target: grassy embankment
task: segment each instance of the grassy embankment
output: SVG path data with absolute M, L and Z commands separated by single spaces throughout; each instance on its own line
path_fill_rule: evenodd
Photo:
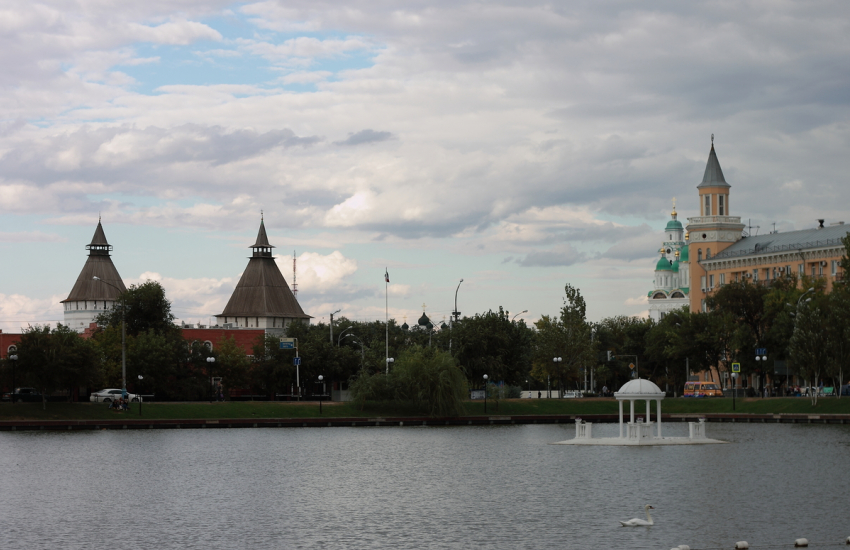
M 224 403 L 152 403 L 142 405 L 142 419 L 196 419 L 307 418 L 320 417 L 318 403 L 268 402 L 228 402 Z M 47 404 L 47 410 L 42 410 L 42 403 L 20 403 L 13 405 L 7 403 L 0 405 L 0 421 L 21 420 L 95 420 L 139 417 L 138 404 L 133 404 L 129 413 L 120 413 L 109 410 L 102 404 L 52 402 Z M 488 415 L 566 415 L 617 414 L 618 408 L 615 399 L 540 399 L 516 400 L 488 401 Z M 814 408 L 808 398 L 737 399 L 735 412 L 760 414 L 779 413 L 806 414 L 850 414 L 850 398 L 821 398 Z M 413 408 L 392 404 L 376 404 L 361 410 L 348 403 L 324 403 L 322 417 L 400 417 L 423 416 Z M 732 399 L 680 399 L 665 399 L 662 403 L 662 413 L 732 413 Z M 466 415 L 484 415 L 484 402 L 466 402 Z M 637 413 L 645 411 L 645 402 L 637 402 Z M 623 408 L 628 411 L 627 402 Z

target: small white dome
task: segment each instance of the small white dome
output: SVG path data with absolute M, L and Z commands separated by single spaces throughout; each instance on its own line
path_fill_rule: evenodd
M 621 387 L 619 391 L 614 394 L 616 399 L 645 398 L 664 398 L 665 394 L 657 385 L 650 381 L 645 379 L 635 379 L 628 382 Z

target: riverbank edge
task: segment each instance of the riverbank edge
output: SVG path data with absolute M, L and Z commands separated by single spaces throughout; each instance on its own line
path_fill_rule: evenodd
M 586 422 L 603 423 L 618 423 L 620 418 L 617 414 L 577 414 L 573 415 L 490 415 L 451 417 L 378 417 L 372 418 L 352 417 L 194 419 L 149 419 L 127 416 L 119 419 L 79 420 L 22 420 L 0 421 L 0 431 L 20 431 L 43 430 L 55 431 L 121 429 L 192 429 L 225 428 L 262 428 L 358 427 L 377 426 L 465 426 L 531 424 L 569 424 L 580 418 Z M 799 414 L 789 413 L 767 414 L 739 413 L 671 413 L 662 415 L 662 422 L 691 422 L 703 419 L 709 422 L 850 424 L 850 414 Z

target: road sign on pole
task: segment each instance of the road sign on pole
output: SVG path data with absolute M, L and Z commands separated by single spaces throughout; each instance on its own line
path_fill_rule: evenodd
M 296 338 L 280 338 L 279 349 L 296 349 Z
M 740 373 L 741 371 L 740 363 L 739 363 L 735 362 L 737 363 L 732 363 L 732 372 L 735 373 Z
M 300 366 L 301 362 L 301 358 L 300 357 L 297 357 L 293 358 L 293 365 L 296 366 Z
M 635 365 L 634 363 L 630 363 L 629 366 L 629 367 L 632 371 L 633 369 L 634 371 Z

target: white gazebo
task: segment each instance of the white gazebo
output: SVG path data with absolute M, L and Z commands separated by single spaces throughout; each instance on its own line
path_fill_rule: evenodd
M 628 399 L 630 406 L 629 432 L 635 431 L 638 438 L 645 437 L 651 437 L 651 401 L 656 401 L 657 438 L 662 439 L 661 418 L 661 402 L 666 394 L 655 384 L 648 380 L 639 378 L 630 381 L 623 385 L 614 395 L 618 402 L 619 408 L 619 437 L 623 439 L 623 402 Z M 643 422 L 644 426 L 640 426 L 635 421 L 635 401 L 646 401 L 646 416 Z

